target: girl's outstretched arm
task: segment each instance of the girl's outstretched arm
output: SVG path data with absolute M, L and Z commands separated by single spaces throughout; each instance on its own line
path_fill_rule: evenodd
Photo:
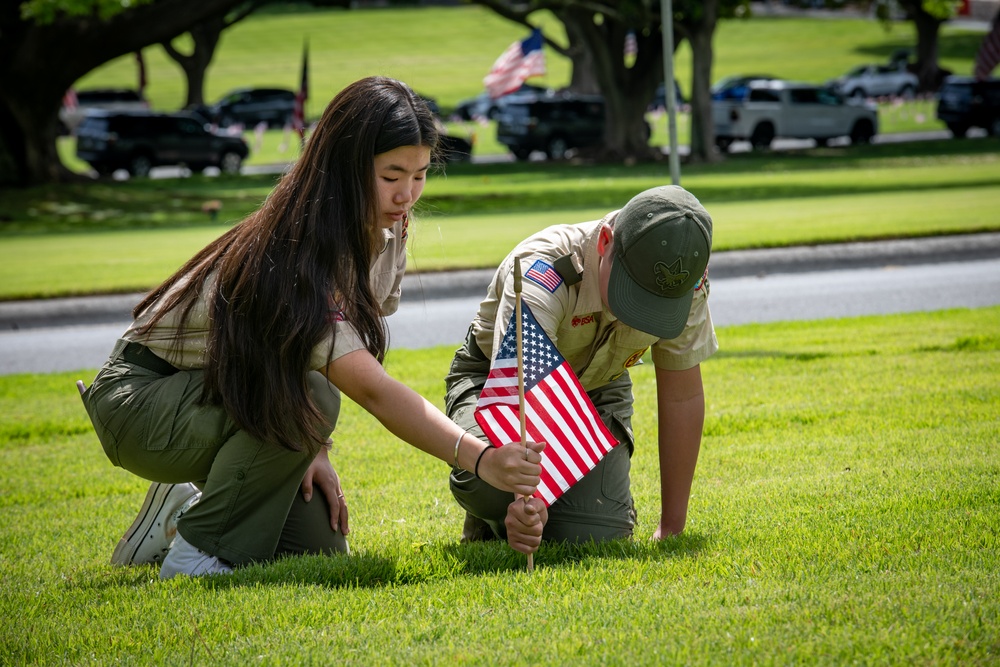
M 388 375 L 375 358 L 366 350 L 358 350 L 339 357 L 324 369 L 326 377 L 345 394 L 374 416 L 393 434 L 412 445 L 448 463 L 473 472 L 494 487 L 523 495 L 533 495 L 540 480 L 542 443 L 531 443 L 525 448 L 516 443 L 496 448 L 464 431 L 437 408 L 409 387 Z

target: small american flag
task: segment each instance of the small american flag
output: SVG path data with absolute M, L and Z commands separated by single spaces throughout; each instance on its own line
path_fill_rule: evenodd
M 562 278 L 558 272 L 556 272 L 552 266 L 542 260 L 537 260 L 529 269 L 524 276 L 544 286 L 550 292 L 554 292 L 562 283 Z
M 1000 61 L 1000 14 L 994 21 L 990 31 L 984 38 L 976 57 L 974 71 L 975 77 L 980 80 L 986 80 L 992 71 Z
M 535 495 L 548 506 L 593 468 L 618 442 L 603 423 L 570 366 L 558 352 L 525 303 L 522 307 L 522 335 L 524 351 L 524 379 L 526 435 L 529 441 L 547 443 L 542 455 L 541 481 Z M 520 421 L 516 341 L 516 314 L 512 314 L 509 324 L 476 407 L 475 417 L 488 439 L 496 446 L 520 441 Z
M 536 28 L 526 40 L 513 42 L 494 63 L 488 75 L 484 78 L 483 83 L 491 97 L 495 99 L 518 89 L 525 80 L 531 76 L 542 75 L 546 74 L 542 32 Z

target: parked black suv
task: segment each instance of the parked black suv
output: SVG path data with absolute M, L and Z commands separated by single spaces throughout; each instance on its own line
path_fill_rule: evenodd
M 140 92 L 132 89 L 90 89 L 75 91 L 71 94 L 75 102 L 69 106 L 65 106 L 66 99 L 59 112 L 59 118 L 62 125 L 61 134 L 72 134 L 88 112 L 96 110 L 119 111 L 142 111 L 150 109 L 148 102 Z
M 208 130 L 198 117 L 187 113 L 165 114 L 134 112 L 97 112 L 87 114 L 77 129 L 77 156 L 88 163 L 101 175 L 109 175 L 117 169 L 126 169 L 132 176 L 146 177 L 154 166 L 183 164 L 193 171 L 200 171 L 209 166 L 216 166 L 224 173 L 239 173 L 243 161 L 250 151 L 242 137 L 222 135 Z
M 605 117 L 605 105 L 602 97 L 594 95 L 552 94 L 554 95 L 527 96 L 506 102 L 497 117 L 497 140 L 508 147 L 516 158 L 523 160 L 528 158 L 531 152 L 537 150 L 544 151 L 550 159 L 563 159 L 569 149 L 589 146 L 600 142 L 603 136 Z
M 955 137 L 964 137 L 970 127 L 982 127 L 992 136 L 1000 136 L 1000 79 L 992 78 L 980 81 L 970 77 L 949 76 L 944 81 L 938 93 L 937 118 L 945 123 Z
M 231 91 L 214 104 L 194 110 L 222 128 L 237 124 L 250 126 L 264 121 L 271 127 L 282 127 L 291 123 L 295 102 L 295 94 L 292 90 L 273 88 L 244 88 Z

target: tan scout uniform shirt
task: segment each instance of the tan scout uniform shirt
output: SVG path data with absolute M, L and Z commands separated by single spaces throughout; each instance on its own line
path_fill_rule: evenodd
M 158 356 L 180 369 L 204 369 L 209 327 L 208 306 L 205 297 L 215 280 L 211 279 L 206 283 L 183 328 L 179 321 L 182 308 L 176 308 L 168 314 L 144 337 L 137 332 L 152 316 L 156 309 L 155 305 L 133 323 L 122 337 L 128 340 L 138 342 L 147 346 Z M 383 231 L 386 244 L 371 266 L 371 277 L 374 296 L 381 304 L 383 316 L 388 316 L 397 310 L 401 293 L 401 284 L 406 266 L 406 248 L 407 230 L 406 223 L 402 221 Z M 336 359 L 351 352 L 365 348 L 358 333 L 350 323 L 338 319 L 335 324 L 335 345 L 331 359 Z M 315 347 L 311 356 L 310 369 L 315 370 L 325 367 L 333 340 L 326 338 Z
M 522 281 L 522 298 L 559 351 L 571 366 L 586 391 L 590 391 L 619 378 L 626 369 L 638 363 L 646 350 L 652 347 L 652 360 L 656 367 L 671 370 L 683 370 L 694 367 L 717 351 L 718 346 L 707 301 L 709 286 L 707 278 L 696 291 L 687 324 L 683 332 L 675 339 L 660 339 L 625 325 L 604 307 L 600 292 L 598 268 L 597 236 L 602 223 L 613 221 L 616 210 L 602 220 L 569 225 L 552 226 L 523 241 L 501 264 L 472 324 L 477 343 L 486 356 L 492 359 L 516 305 L 513 284 L 513 261 L 520 256 L 523 276 L 539 258 L 551 265 L 557 258 L 570 254 L 577 269 L 582 270 L 582 281 L 567 288 L 564 282 L 553 292 L 526 276 Z

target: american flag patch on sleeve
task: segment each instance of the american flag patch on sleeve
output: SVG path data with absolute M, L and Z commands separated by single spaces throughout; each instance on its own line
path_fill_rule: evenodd
M 541 285 L 550 292 L 554 293 L 558 287 L 562 284 L 563 280 L 560 274 L 549 264 L 542 260 L 536 260 L 535 262 L 524 275 L 528 278 Z

